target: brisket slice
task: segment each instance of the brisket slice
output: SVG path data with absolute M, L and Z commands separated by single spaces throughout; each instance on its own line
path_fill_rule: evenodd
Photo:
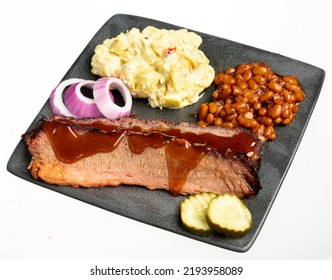
M 260 166 L 261 152 L 261 144 L 259 139 L 248 130 L 213 127 L 201 128 L 195 124 L 183 123 L 176 125 L 172 123 L 159 120 L 147 121 L 130 117 L 114 121 L 106 119 L 74 119 L 55 116 L 43 120 L 37 128 L 23 135 L 32 156 L 30 164 L 28 168 L 35 179 L 39 178 L 50 184 L 89 187 L 128 185 L 137 185 L 144 186 L 151 190 L 158 189 L 167 189 L 174 195 L 183 194 L 192 194 L 202 192 L 212 192 L 217 194 L 232 193 L 240 197 L 257 195 L 260 185 L 257 172 Z M 247 138 L 251 139 L 250 149 L 236 142 L 242 139 L 250 142 Z M 227 149 L 218 144 L 218 141 L 231 146 Z M 120 135 L 115 142 L 110 140 L 113 135 Z M 108 142 L 113 143 L 113 149 L 107 149 L 111 146 Z M 64 129 L 69 133 L 64 133 L 60 129 Z M 59 131 L 55 139 L 54 132 Z M 89 142 L 92 138 L 94 142 Z

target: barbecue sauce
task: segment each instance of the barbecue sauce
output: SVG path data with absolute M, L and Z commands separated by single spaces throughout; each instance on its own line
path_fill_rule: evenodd
M 128 138 L 127 136 L 129 147 L 132 153 L 136 154 L 140 154 L 144 152 L 144 151 L 147 147 L 154 148 L 160 148 L 168 144 L 170 138 L 163 135 L 159 133 L 151 133 L 147 135 L 137 134 L 128 134 Z
M 73 163 L 98 153 L 104 153 L 113 152 L 125 135 L 130 149 L 133 154 L 140 154 L 144 152 L 146 148 L 165 148 L 169 178 L 169 189 L 172 195 L 179 195 L 190 171 L 196 168 L 205 153 L 211 151 L 228 156 L 232 156 L 237 152 L 245 153 L 249 156 L 254 153 L 256 142 L 254 137 L 244 132 L 236 134 L 232 137 L 223 137 L 209 133 L 197 134 L 190 132 L 181 132 L 180 129 L 171 129 L 160 132 L 156 131 L 144 132 L 138 127 L 123 128 L 109 127 L 102 131 L 100 127 L 78 127 L 69 122 L 49 121 L 43 120 L 43 129 L 47 136 L 58 159 L 65 163 Z
M 67 163 L 73 163 L 84 158 L 91 156 L 98 153 L 111 152 L 117 147 L 126 132 L 124 131 L 118 131 L 113 133 L 107 134 L 103 132 L 95 130 L 79 130 L 67 124 L 56 122 L 43 121 L 43 129 L 51 143 L 56 156 L 61 161 Z
M 179 195 L 190 171 L 195 169 L 198 164 L 208 148 L 200 146 L 195 146 L 185 140 L 181 139 L 173 139 L 169 144 L 165 146 L 166 155 L 169 178 L 169 189 L 172 195 L 175 196 Z

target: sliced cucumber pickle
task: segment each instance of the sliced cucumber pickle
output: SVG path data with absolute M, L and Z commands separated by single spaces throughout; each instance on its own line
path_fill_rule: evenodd
M 212 199 L 218 196 L 214 193 L 210 193 L 204 192 L 206 193 L 201 193 L 190 196 L 183 200 L 180 207 L 181 220 L 184 227 L 189 231 L 194 234 L 202 236 L 207 236 L 213 233 L 213 231 L 208 224 L 206 218 L 206 213 L 208 206 Z
M 219 195 L 210 202 L 206 212 L 206 219 L 209 226 L 214 230 L 227 236 L 234 237 L 239 237 L 243 235 L 248 232 L 252 225 L 252 217 L 251 213 L 243 201 L 236 196 L 232 194 L 222 194 L 224 195 Z

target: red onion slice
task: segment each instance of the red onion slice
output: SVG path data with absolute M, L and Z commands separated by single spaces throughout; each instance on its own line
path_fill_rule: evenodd
M 85 80 L 75 84 L 71 85 L 66 91 L 64 97 L 64 103 L 69 111 L 71 113 L 77 117 L 81 118 L 90 117 L 95 118 L 99 117 L 103 117 L 103 115 L 99 110 L 94 100 L 83 95 L 81 91 L 81 87 L 86 87 L 92 89 L 94 85 L 95 81 L 89 80 Z M 114 101 L 114 98 L 110 90 L 108 93 L 112 101 Z
M 93 93 L 95 102 L 99 109 L 102 114 L 106 117 L 113 120 L 120 118 L 124 116 L 129 116 L 131 111 L 132 103 L 132 97 L 129 90 L 122 80 L 114 77 L 109 78 L 101 78 L 96 81 L 93 87 Z M 110 97 L 109 90 L 111 86 L 119 90 L 124 100 L 125 104 L 123 107 L 116 105 Z
M 63 81 L 59 83 L 59 84 L 52 92 L 50 96 L 50 105 L 52 113 L 65 116 L 72 117 L 76 117 L 71 113 L 69 111 L 63 101 L 62 94 L 64 90 L 66 87 L 80 82 L 84 80 L 76 78 L 72 78 Z

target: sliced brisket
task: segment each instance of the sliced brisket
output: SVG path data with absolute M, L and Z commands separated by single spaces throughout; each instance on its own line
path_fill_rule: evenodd
M 159 120 L 151 120 L 147 121 L 131 117 L 113 121 L 106 119 L 75 119 L 53 116 L 43 120 L 37 128 L 23 136 L 32 155 L 32 159 L 29 168 L 34 179 L 39 178 L 50 184 L 91 187 L 127 185 L 136 185 L 145 186 L 150 189 L 167 189 L 174 195 L 199 193 L 197 192 L 233 193 L 240 197 L 256 195 L 260 187 L 257 171 L 260 165 L 261 155 L 261 144 L 259 139 L 253 134 L 247 130 L 216 127 L 201 128 L 195 124 L 183 123 L 177 125 L 173 123 Z

